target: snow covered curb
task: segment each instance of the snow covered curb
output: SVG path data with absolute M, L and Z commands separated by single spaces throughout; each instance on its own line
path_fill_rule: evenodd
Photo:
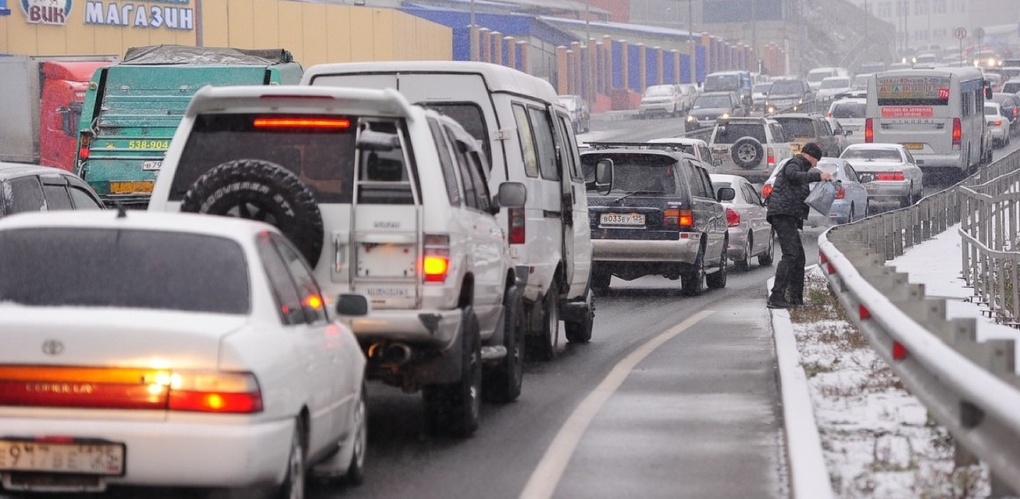
M 795 499 L 813 498 L 820 499 L 829 499 L 833 497 L 831 484 L 823 453 L 819 434 L 815 419 L 806 376 L 801 364 L 788 310 L 771 310 L 771 320 L 777 356 L 786 440 L 791 473 L 791 484 L 792 494 Z M 774 278 L 767 282 L 767 289 L 771 289 Z

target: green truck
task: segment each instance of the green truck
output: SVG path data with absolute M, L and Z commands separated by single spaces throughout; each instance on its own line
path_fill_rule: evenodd
M 91 185 L 108 206 L 145 209 L 168 146 L 194 93 L 202 86 L 299 84 L 303 69 L 286 49 L 247 50 L 243 49 L 159 45 L 129 48 L 122 62 L 96 71 L 87 88 L 80 121 L 75 167 L 76 173 Z

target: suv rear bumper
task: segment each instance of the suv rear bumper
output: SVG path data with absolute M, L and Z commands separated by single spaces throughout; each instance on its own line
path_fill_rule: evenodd
M 701 234 L 693 232 L 681 232 L 679 240 L 660 241 L 642 240 L 593 239 L 593 261 L 638 262 L 670 262 L 693 263 L 697 257 L 701 244 Z
M 373 310 L 369 316 L 354 318 L 351 325 L 352 329 L 362 346 L 384 340 L 402 342 L 417 346 L 435 347 L 441 349 L 448 348 L 456 338 L 461 322 L 462 310 L 458 308 L 449 310 Z

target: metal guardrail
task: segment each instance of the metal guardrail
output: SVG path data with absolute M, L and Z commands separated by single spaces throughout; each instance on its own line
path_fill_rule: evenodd
M 1015 346 L 1013 340 L 976 340 L 976 318 L 946 320 L 946 300 L 926 298 L 923 284 L 909 284 L 907 274 L 896 272 L 884 263 L 963 220 L 967 221 L 968 254 L 985 254 L 971 259 L 982 264 L 964 273 L 987 271 L 1002 251 L 989 248 L 988 243 L 999 240 L 993 224 L 1002 219 L 1017 223 L 1012 211 L 1004 206 L 1015 188 L 999 200 L 996 180 L 1014 170 L 1020 160 L 1020 150 L 973 175 L 952 188 L 927 197 L 913 206 L 873 216 L 855 223 L 833 227 L 819 237 L 820 262 L 831 288 L 848 315 L 913 395 L 926 406 L 931 416 L 949 431 L 959 445 L 987 464 L 992 473 L 993 490 L 999 484 L 1020 492 L 1020 380 L 1015 371 Z M 985 278 L 986 289 L 1002 289 Z M 971 246 L 980 246 L 980 251 L 972 253 Z

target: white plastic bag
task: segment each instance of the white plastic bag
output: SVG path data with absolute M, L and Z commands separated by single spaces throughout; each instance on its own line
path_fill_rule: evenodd
M 832 205 L 835 199 L 836 189 L 835 183 L 831 181 L 818 181 L 814 186 L 804 202 L 823 216 L 828 216 Z

